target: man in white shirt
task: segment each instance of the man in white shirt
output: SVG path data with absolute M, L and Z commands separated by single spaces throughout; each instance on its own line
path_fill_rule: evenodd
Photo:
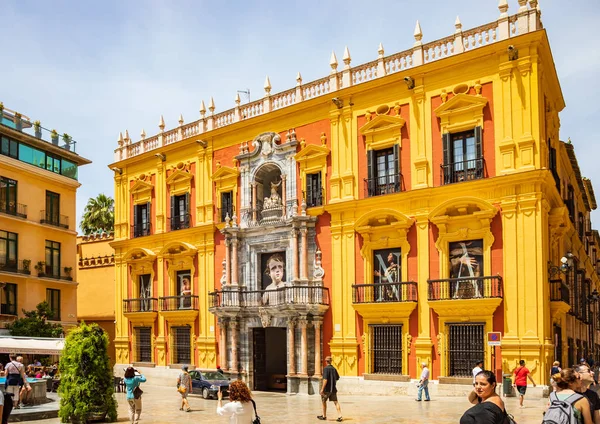
M 425 391 L 425 401 L 430 401 L 429 393 L 428 388 L 428 383 L 430 375 L 430 372 L 425 362 L 421 363 L 422 371 L 421 376 L 418 385 L 418 392 L 416 401 L 422 401 L 422 392 Z
M 483 361 L 481 360 L 479 360 L 476 364 L 472 371 L 473 379 L 473 385 L 475 385 L 475 378 L 478 373 L 482 371 L 483 371 Z

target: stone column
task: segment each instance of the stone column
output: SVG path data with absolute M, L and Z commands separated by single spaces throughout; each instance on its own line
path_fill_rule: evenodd
M 314 319 L 313 322 L 315 338 L 315 355 L 314 359 L 315 363 L 314 371 L 314 377 L 321 377 L 321 321 L 317 319 Z
M 298 273 L 299 269 L 298 264 L 298 237 L 297 230 L 293 227 L 291 231 L 292 233 L 292 267 L 293 273 L 292 277 L 293 281 L 297 280 L 299 277 Z
M 295 340 L 295 321 L 293 317 L 288 320 L 288 346 L 289 350 L 288 357 L 289 366 L 288 375 L 296 375 Z
M 236 236 L 231 239 L 231 244 L 232 248 L 231 257 L 232 258 L 230 271 L 231 275 L 231 284 L 238 286 L 238 249 L 237 251 L 238 241 Z
M 307 376 L 308 364 L 308 360 L 307 337 L 307 318 L 303 318 L 298 320 L 298 324 L 301 329 L 301 363 L 300 376 Z
M 256 202 L 257 196 L 257 185 L 256 181 L 251 183 L 252 187 L 252 203 L 251 201 L 252 209 L 252 222 L 256 222 L 257 220 L 257 213 L 256 209 L 257 201 Z
M 301 237 L 302 248 L 301 259 L 301 279 L 306 280 L 308 277 L 308 257 L 307 234 L 307 229 L 308 228 L 304 227 L 300 229 Z
M 237 333 L 238 323 L 236 320 L 231 320 L 229 326 L 230 324 L 230 329 L 232 341 L 231 346 L 232 350 L 231 359 L 232 365 L 230 371 L 234 373 L 238 373 L 238 358 L 237 353 L 238 337 Z
M 282 218 L 286 218 L 286 198 L 287 200 L 286 191 L 286 176 L 287 175 L 283 174 L 281 175 L 282 181 L 282 197 L 281 195 L 282 201 Z
M 227 356 L 227 332 L 226 328 L 227 326 L 227 320 L 223 318 L 219 318 L 218 322 L 220 334 L 219 341 L 219 353 L 220 358 L 219 360 L 221 368 L 224 371 L 228 369 Z
M 231 242 L 230 238 L 226 235 L 225 245 L 226 245 L 225 257 L 226 267 L 225 272 L 226 270 L 226 282 L 225 280 L 226 285 L 230 285 L 231 283 L 231 261 L 230 248 Z

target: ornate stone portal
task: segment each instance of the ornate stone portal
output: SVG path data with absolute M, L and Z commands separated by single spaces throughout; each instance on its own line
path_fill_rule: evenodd
M 320 263 L 320 255 L 315 240 L 315 226 L 317 218 L 306 215 L 305 206 L 298 210 L 296 163 L 294 157 L 298 143 L 293 130 L 283 142 L 277 133 L 262 133 L 253 140 L 251 152 L 247 143 L 243 143 L 236 158 L 240 163 L 241 196 L 240 221 L 234 216 L 222 230 L 226 241 L 226 249 L 222 290 L 214 293 L 212 312 L 219 318 L 220 342 L 220 365 L 223 370 L 246 379 L 252 389 L 286 388 L 289 393 L 318 393 L 321 367 L 321 324 L 324 314 L 329 307 L 328 291 L 322 285 L 323 269 Z

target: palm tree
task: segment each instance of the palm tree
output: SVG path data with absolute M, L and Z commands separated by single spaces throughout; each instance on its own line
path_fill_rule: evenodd
M 103 194 L 99 194 L 96 198 L 89 198 L 88 202 L 85 208 L 82 220 L 80 226 L 84 234 L 87 235 L 99 231 L 109 232 L 114 230 L 114 199 Z

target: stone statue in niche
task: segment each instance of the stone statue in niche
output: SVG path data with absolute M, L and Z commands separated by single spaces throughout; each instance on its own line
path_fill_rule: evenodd
M 271 193 L 270 197 L 265 197 L 263 203 L 263 209 L 271 209 L 281 207 L 282 203 L 281 198 L 278 192 L 278 189 L 282 182 L 280 179 L 278 183 L 274 182 L 270 182 L 271 190 L 270 188 Z

